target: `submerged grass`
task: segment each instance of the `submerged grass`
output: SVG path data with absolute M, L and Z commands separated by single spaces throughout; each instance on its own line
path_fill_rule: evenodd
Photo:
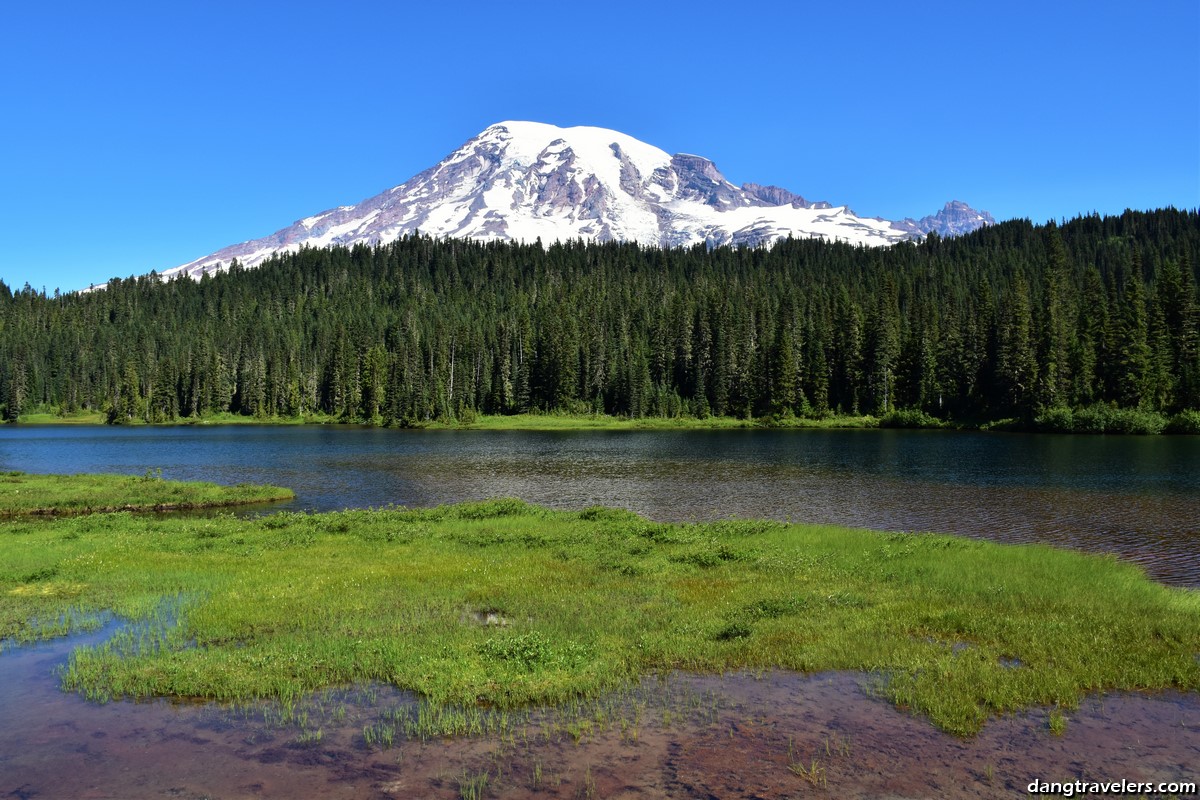
M 19 472 L 0 473 L 0 517 L 35 515 L 68 515 L 120 510 L 135 511 L 147 510 L 162 511 L 259 503 L 292 498 L 295 494 L 290 490 L 278 487 L 244 484 L 228 487 L 210 483 L 169 481 L 161 479 L 161 472 L 148 471 L 141 477 L 103 474 L 58 475 L 30 474 Z
M 161 618 L 164 598 L 178 598 L 170 608 L 174 626 L 149 625 L 138 636 L 74 652 L 63 685 L 97 699 L 167 695 L 235 701 L 266 697 L 291 703 L 321 688 L 378 680 L 420 693 L 430 718 L 482 706 L 497 710 L 568 703 L 630 685 L 643 675 L 679 669 L 710 672 L 740 669 L 859 670 L 873 674 L 879 693 L 956 734 L 974 734 L 990 716 L 1036 705 L 1073 708 L 1085 693 L 1110 690 L 1200 689 L 1200 593 L 1156 585 L 1130 564 L 1039 546 L 1011 546 L 931 534 L 899 534 L 755 521 L 665 525 L 613 508 L 558 513 L 511 499 L 419 510 L 352 511 L 310 515 L 283 512 L 259 518 L 150 518 L 120 513 L 42 521 L 11 521 L 0 527 L 0 639 L 55 635 L 34 621 L 112 612 L 133 620 Z

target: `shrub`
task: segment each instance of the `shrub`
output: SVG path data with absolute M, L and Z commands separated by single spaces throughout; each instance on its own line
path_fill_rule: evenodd
M 1156 412 L 1133 409 L 1123 409 L 1101 404 L 1096 404 L 1076 411 L 1063 408 L 1050 409 L 1035 419 L 1034 423 L 1037 430 L 1068 433 L 1099 434 L 1103 433 L 1152 435 L 1161 433 L 1167 426 L 1167 418 Z
M 1155 412 L 1132 409 L 1113 409 L 1111 418 L 1110 427 L 1106 430 L 1116 433 L 1151 435 L 1160 434 L 1166 426 L 1167 420 L 1163 415 Z
M 1046 432 L 1069 433 L 1076 431 L 1076 422 L 1074 413 L 1069 408 L 1059 407 L 1050 409 L 1035 418 L 1034 423 L 1037 430 Z
M 1102 405 L 1094 405 L 1074 412 L 1074 432 L 1081 433 L 1104 433 L 1108 425 L 1112 410 L 1110 407 Z
M 898 409 L 890 412 L 882 417 L 879 422 L 879 427 L 886 428 L 940 428 L 944 426 L 943 422 L 919 409 Z
M 1200 435 L 1200 411 L 1186 410 L 1173 415 L 1168 422 L 1164 432 L 1171 434 L 1185 434 Z

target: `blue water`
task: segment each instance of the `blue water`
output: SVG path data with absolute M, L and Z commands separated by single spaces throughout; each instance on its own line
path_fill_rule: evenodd
M 296 500 L 275 508 L 326 510 L 394 505 L 421 506 L 508 495 L 555 507 L 576 509 L 599 504 L 625 507 L 657 519 L 694 520 L 739 516 L 847 524 L 881 529 L 938 530 L 1005 541 L 1037 541 L 1119 555 L 1142 564 L 1154 577 L 1177 585 L 1200 586 L 1200 437 L 1101 437 L 874 430 L 589 431 L 423 431 L 333 426 L 280 427 L 264 426 L 133 428 L 42 426 L 0 427 L 0 469 L 58 473 L 105 472 L 140 474 L 160 468 L 166 478 L 278 484 L 296 490 Z

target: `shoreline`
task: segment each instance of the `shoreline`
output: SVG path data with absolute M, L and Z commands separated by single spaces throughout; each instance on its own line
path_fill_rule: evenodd
M 1193 760 L 1200 709 L 1196 694 L 1089 693 L 1059 733 L 1050 727 L 1055 709 L 1042 708 L 994 719 L 969 741 L 945 733 L 862 692 L 860 676 L 837 673 L 791 674 L 769 671 L 718 676 L 664 675 L 644 681 L 625 695 L 629 700 L 513 715 L 506 730 L 425 739 L 412 725 L 412 697 L 385 685 L 319 692 L 288 707 L 270 703 L 239 707 L 155 703 L 95 705 L 45 684 L 1 743 L 13 754 L 2 790 L 34 787 L 47 796 L 78 796 L 101 786 L 114 796 L 156 796 L 187 789 L 194 795 L 244 796 L 249 781 L 271 786 L 265 797 L 297 797 L 319 784 L 359 796 L 457 798 L 465 787 L 487 785 L 486 796 L 615 797 L 637 788 L 659 797 L 665 776 L 687 795 L 738 798 L 800 796 L 814 791 L 854 800 L 897 794 L 959 799 L 1018 795 L 1031 780 L 1075 775 L 1134 776 L 1158 780 L 1195 780 L 1183 766 Z M 131 749 L 122 743 L 146 729 L 164 732 Z M 30 738 L 62 751 L 50 759 L 25 744 Z M 70 733 L 49 729 L 52 722 L 67 717 L 77 722 Z M 153 767 L 161 763 L 193 765 L 162 776 Z
M 138 420 L 112 427 L 172 427 L 191 426 L 208 427 L 253 425 L 268 426 L 342 426 L 424 430 L 557 430 L 580 429 L 609 430 L 638 429 L 732 429 L 789 428 L 877 428 L 881 420 L 872 416 L 836 416 L 818 419 L 796 417 L 777 420 L 762 418 L 745 419 L 732 417 L 654 417 L 630 418 L 599 414 L 528 413 L 513 415 L 475 415 L 469 420 L 430 420 L 404 424 L 388 424 L 381 420 L 372 421 L 358 419 L 344 420 L 328 415 L 303 415 L 291 417 L 250 417 L 228 414 L 197 418 L 179 418 L 169 421 L 151 423 Z M 14 424 L 18 426 L 109 426 L 102 413 L 84 412 L 70 415 L 44 414 L 22 415 Z
M 669 430 L 908 429 L 1024 433 L 1094 435 L 1200 435 L 1200 412 L 1182 412 L 1172 417 L 1118 409 L 1087 409 L 1075 412 L 1059 408 L 1027 422 L 1011 418 L 979 422 L 939 420 L 921 412 L 897 411 L 881 417 L 870 415 L 834 415 L 813 418 L 807 417 L 652 417 L 630 418 L 602 414 L 530 413 L 511 415 L 466 415 L 459 421 L 432 420 L 394 424 L 381 420 L 341 419 L 328 415 L 303 415 L 291 417 L 248 417 L 226 413 L 202 418 L 183 418 L 153 423 L 136 420 L 113 427 L 354 426 L 422 430 L 566 431 L 571 430 Z M 14 424 L 18 426 L 109 426 L 101 412 L 78 412 L 67 415 L 48 413 L 22 415 Z

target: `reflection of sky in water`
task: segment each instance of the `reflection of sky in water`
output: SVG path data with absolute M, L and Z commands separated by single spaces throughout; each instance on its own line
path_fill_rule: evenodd
M 576 509 L 597 504 L 622 506 L 661 520 L 759 516 L 890 529 L 940 530 L 1010 541 L 1036 540 L 1123 555 L 1143 563 L 1156 577 L 1176 583 L 1200 586 L 1200 437 L 1083 437 L 907 431 L 584 431 L 572 432 L 414 431 L 340 427 L 245 427 L 203 428 L 6 427 L 0 430 L 0 468 L 40 472 L 119 472 L 137 474 L 160 467 L 169 478 L 276 483 L 296 490 L 294 508 L 322 510 L 389 505 L 421 506 L 498 496 L 514 496 L 555 507 Z

